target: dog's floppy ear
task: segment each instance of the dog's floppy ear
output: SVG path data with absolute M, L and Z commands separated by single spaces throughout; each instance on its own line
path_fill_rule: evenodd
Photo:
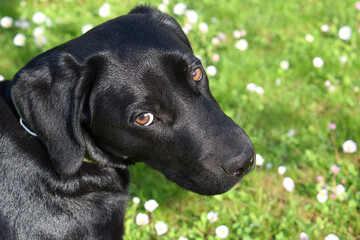
M 25 122 L 28 127 L 37 134 L 39 139 L 46 147 L 53 166 L 56 172 L 61 175 L 73 175 L 78 171 L 83 161 L 86 149 L 86 145 L 81 126 L 81 122 L 84 117 L 83 108 L 87 98 L 88 98 L 97 75 L 93 73 L 94 58 L 89 58 L 80 63 L 70 54 L 53 49 L 36 57 L 15 75 L 11 92 L 13 101 L 16 107 L 18 112 Z

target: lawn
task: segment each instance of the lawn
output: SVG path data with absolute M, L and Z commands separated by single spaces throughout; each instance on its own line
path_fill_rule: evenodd
M 130 167 L 132 182 L 130 188 L 131 195 L 125 219 L 126 239 L 219 239 L 223 236 L 227 239 L 340 239 L 345 240 L 360 239 L 360 151 L 355 148 L 360 146 L 360 3 L 355 0 L 306 0 L 301 1 L 291 0 L 239 0 L 217 1 L 213 0 L 157 1 L 114 0 L 100 1 L 78 0 L 41 0 L 35 1 L 1 0 L 0 15 L 0 78 L 10 79 L 28 61 L 40 53 L 82 34 L 86 29 L 117 16 L 125 14 L 138 3 L 149 3 L 175 17 L 186 32 L 195 52 L 201 59 L 208 72 L 212 92 L 224 111 L 238 123 L 249 135 L 257 152 L 257 168 L 233 189 L 225 194 L 209 197 L 188 192 L 168 181 L 160 174 L 140 164 Z M 144 203 L 152 198 L 160 205 L 154 210 L 154 202 Z

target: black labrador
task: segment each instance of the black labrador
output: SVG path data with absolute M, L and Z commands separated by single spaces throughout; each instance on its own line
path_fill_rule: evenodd
M 2 81 L 0 88 L 0 239 L 123 239 L 123 219 L 128 199 L 127 191 L 129 180 L 127 165 L 142 161 L 184 188 L 200 194 L 210 195 L 224 193 L 234 186 L 241 178 L 253 169 L 255 162 L 254 151 L 251 141 L 244 131 L 224 114 L 210 92 L 207 77 L 199 59 L 194 56 L 189 42 L 178 24 L 173 18 L 150 7 L 140 5 L 128 14 L 109 21 L 96 27 L 84 35 L 52 49 L 36 57 L 17 73 L 12 81 Z

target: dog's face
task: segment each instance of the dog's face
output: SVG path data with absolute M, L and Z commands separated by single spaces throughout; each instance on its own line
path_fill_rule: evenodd
M 134 9 L 130 14 L 101 25 L 81 37 L 37 57 L 18 73 L 14 80 L 12 95 L 18 110 L 27 123 L 38 133 L 40 139 L 47 147 L 55 169 L 59 174 L 72 175 L 81 167 L 82 159 L 86 153 L 93 159 L 107 165 L 120 166 L 139 161 L 143 161 L 149 166 L 160 171 L 169 179 L 188 189 L 201 194 L 219 194 L 228 190 L 253 169 L 255 162 L 254 150 L 249 138 L 243 130 L 224 114 L 211 94 L 207 77 L 200 60 L 195 57 L 189 43 L 178 24 L 170 17 L 155 10 L 144 7 Z M 29 94 L 39 94 L 24 99 L 25 88 Z M 49 132 L 53 127 L 54 121 L 60 130 Z M 38 100 L 39 96 L 46 99 L 41 104 Z M 46 117 L 38 117 L 39 112 Z M 35 106 L 32 99 L 37 99 Z

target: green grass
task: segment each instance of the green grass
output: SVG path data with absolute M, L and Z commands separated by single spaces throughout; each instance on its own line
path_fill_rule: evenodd
M 360 185 L 359 170 L 360 150 L 352 154 L 343 153 L 341 144 L 350 138 L 360 146 L 360 93 L 353 90 L 360 85 L 360 37 L 358 31 L 360 24 L 360 12 L 354 8 L 355 1 L 345 1 L 245 0 L 215 1 L 211 0 L 191 1 L 186 0 L 187 8 L 197 11 L 199 19 L 188 35 L 196 54 L 200 56 L 205 66 L 215 65 L 218 72 L 210 81 L 211 90 L 225 112 L 244 128 L 252 140 L 256 150 L 265 160 L 264 165 L 259 167 L 232 190 L 223 195 L 211 197 L 200 196 L 181 189 L 158 173 L 141 164 L 130 167 L 132 178 L 130 189 L 131 196 L 139 196 L 142 202 L 137 207 L 130 200 L 125 223 L 126 239 L 178 239 L 182 236 L 191 239 L 219 239 L 215 234 L 215 228 L 221 224 L 229 227 L 229 239 L 299 239 L 300 232 L 306 232 L 311 239 L 323 239 L 331 232 L 343 240 L 360 239 Z M 80 35 L 82 26 L 89 23 L 96 25 L 110 18 L 127 13 L 138 2 L 133 0 L 121 1 L 109 0 L 112 14 L 106 19 L 99 17 L 98 10 L 103 3 L 86 0 L 60 1 L 27 1 L 27 7 L 21 7 L 17 0 L 1 0 L 0 17 L 8 16 L 30 20 L 36 11 L 44 12 L 52 21 L 52 27 L 44 27 L 48 43 L 42 48 L 36 47 L 32 34 L 35 24 L 31 24 L 30 29 L 24 30 L 14 27 L 7 29 L 0 28 L 0 74 L 9 79 L 29 60 L 44 51 Z M 329 191 L 343 180 L 346 191 L 346 199 L 330 199 L 323 203 L 318 202 L 316 196 L 322 186 L 316 179 L 318 175 L 323 175 Z M 154 198 L 160 205 L 151 216 L 151 225 L 137 226 L 134 221 L 137 212 L 144 212 L 143 203 Z M 249 44 L 248 49 L 242 52 L 234 48 L 236 40 L 232 35 L 234 29 L 244 29 L 248 32 L 244 38 Z M 338 30 L 346 24 L 352 28 L 352 37 L 348 42 L 338 38 Z M 28 37 L 25 47 L 15 47 L 11 41 L 19 31 Z M 158 221 L 164 221 L 169 229 L 165 235 L 156 236 L 153 226 Z M 291 177 L 295 182 L 294 192 L 286 192 L 282 186 L 283 177 Z M 253 83 L 264 88 L 265 92 L 262 96 L 246 90 L 247 83 Z M 221 32 L 225 33 L 228 38 L 215 47 L 210 41 Z M 219 218 L 215 223 L 210 223 L 205 217 L 209 211 L 217 211 Z M 209 31 L 205 36 L 198 31 L 199 22 L 208 22 Z M 323 68 L 314 68 L 312 61 L 314 57 L 321 57 L 325 63 Z M 281 69 L 279 65 L 282 60 L 288 60 L 291 67 L 287 70 Z M 281 165 L 287 166 L 287 170 L 284 176 L 277 174 L 277 167 Z M 323 84 L 328 79 L 336 89 L 330 93 Z M 342 168 L 336 176 L 329 169 L 335 164 Z M 214 64 L 210 59 L 214 53 L 220 54 L 220 61 Z M 174 16 L 172 9 L 177 2 L 170 1 L 167 12 Z M 312 34 L 315 39 L 311 44 L 304 39 L 306 34 Z M 183 27 L 187 21 L 184 16 L 175 16 Z M 328 33 L 321 32 L 320 28 L 324 24 L 331 26 Z M 327 127 L 331 121 L 337 124 L 336 130 L 332 131 Z M 348 61 L 344 64 L 339 61 L 339 56 L 346 56 Z M 141 1 L 157 6 L 161 1 Z M 293 137 L 287 135 L 291 129 L 296 130 Z M 274 166 L 269 169 L 264 166 L 270 163 Z M 281 79 L 281 85 L 276 84 L 276 79 Z M 336 158 L 334 147 L 340 154 Z

